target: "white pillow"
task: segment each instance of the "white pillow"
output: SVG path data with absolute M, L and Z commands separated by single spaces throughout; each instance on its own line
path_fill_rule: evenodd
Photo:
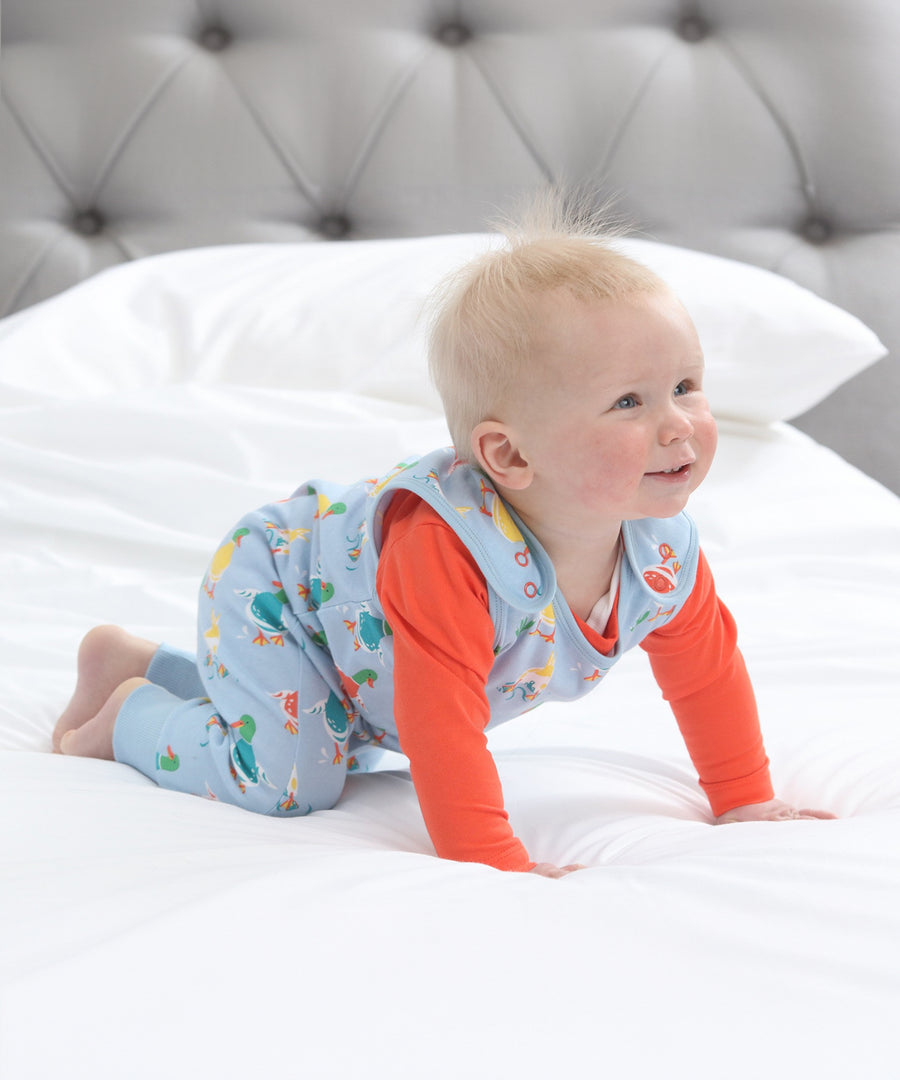
M 497 240 L 484 234 L 411 239 L 330 243 L 244 245 L 200 249 L 157 256 L 116 267 L 0 323 L 0 392 L 8 404 L 48 396 L 81 397 L 193 379 L 289 388 L 338 389 L 441 410 L 426 373 L 422 306 L 436 281 Z M 708 362 L 707 387 L 713 409 L 721 417 L 766 422 L 793 417 L 807 410 L 886 351 L 873 333 L 857 319 L 784 278 L 745 264 L 645 240 L 627 239 L 618 246 L 660 273 L 681 297 L 697 324 Z
M 859 319 L 790 280 L 758 267 L 695 251 L 637 239 L 620 241 L 620 249 L 651 268 L 672 286 L 694 319 L 706 357 L 705 387 L 714 413 L 721 418 L 766 422 L 790 419 L 800 415 L 830 395 L 837 387 L 888 353 L 874 332 Z

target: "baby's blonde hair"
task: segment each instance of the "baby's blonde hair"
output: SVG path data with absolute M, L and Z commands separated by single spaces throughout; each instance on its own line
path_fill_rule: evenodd
M 556 201 L 537 204 L 519 223 L 500 227 L 506 243 L 481 255 L 447 278 L 432 296 L 429 342 L 429 369 L 441 398 L 459 460 L 471 461 L 470 434 L 481 421 L 495 418 L 495 411 L 520 383 L 539 325 L 538 299 L 560 288 L 582 302 L 600 301 L 666 289 L 665 283 L 655 273 L 614 248 L 615 235 L 598 223 L 596 215 L 563 209 Z

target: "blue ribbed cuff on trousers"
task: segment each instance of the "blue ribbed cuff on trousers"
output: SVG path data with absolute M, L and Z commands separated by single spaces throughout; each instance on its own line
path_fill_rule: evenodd
M 184 700 L 206 696 L 205 688 L 198 672 L 194 655 L 163 643 L 154 655 L 147 669 L 146 677 L 149 681 L 164 688 Z
M 113 734 L 113 753 L 117 761 L 132 766 L 151 778 L 156 775 L 158 748 L 162 731 L 173 711 L 183 705 L 183 701 L 162 687 L 150 683 L 139 687 L 128 696 L 119 711 Z

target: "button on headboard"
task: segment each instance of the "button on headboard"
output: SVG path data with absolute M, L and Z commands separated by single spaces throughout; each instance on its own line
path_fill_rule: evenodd
M 325 241 L 480 229 L 510 198 L 553 181 L 595 189 L 644 235 L 758 263 L 801 282 L 865 319 L 895 352 L 900 351 L 900 307 L 893 298 L 900 262 L 900 7 L 882 0 L 557 0 L 253 0 L 5 0 L 0 57 L 0 314 L 31 304 L 102 268 L 147 254 L 198 245 L 251 241 Z M 900 398 L 898 363 L 889 357 L 799 423 L 900 490 L 895 438 L 885 439 L 884 401 Z

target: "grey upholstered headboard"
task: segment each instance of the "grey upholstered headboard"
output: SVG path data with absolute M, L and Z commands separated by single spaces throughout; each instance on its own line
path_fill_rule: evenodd
M 0 140 L 0 314 L 28 305 L 118 261 L 178 248 L 226 242 L 320 240 L 476 230 L 514 195 L 554 181 L 586 185 L 618 198 L 619 211 L 644 235 L 758 263 L 795 279 L 858 315 L 876 330 L 894 354 L 798 422 L 801 427 L 900 491 L 897 445 L 900 386 L 900 307 L 894 295 L 900 262 L 900 9 L 897 0 L 177 0 L 5 0 L 2 12 Z

